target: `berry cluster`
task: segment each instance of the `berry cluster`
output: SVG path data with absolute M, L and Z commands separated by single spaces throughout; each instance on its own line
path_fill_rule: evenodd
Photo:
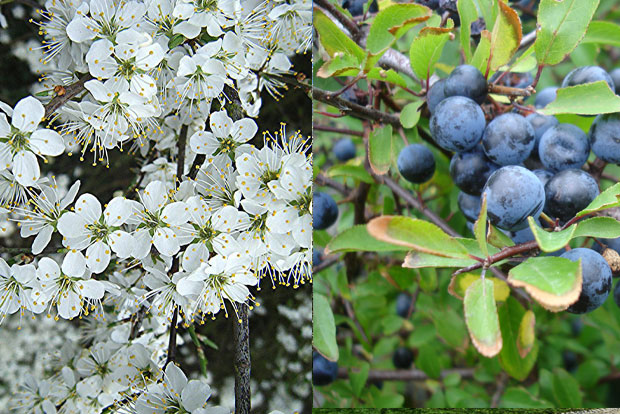
M 490 111 L 484 111 L 488 87 L 486 80 L 480 71 L 472 66 L 463 65 L 458 67 L 446 78 L 435 83 L 428 92 L 427 105 L 431 113 L 430 128 L 433 141 L 443 149 L 455 153 L 450 162 L 450 174 L 455 184 L 461 191 L 458 198 L 458 206 L 472 227 L 480 212 L 482 195 L 486 197 L 489 222 L 508 233 L 516 244 L 535 240 L 526 220 L 530 216 L 537 220 L 544 213 L 542 224 L 557 227 L 567 223 L 599 195 L 599 186 L 587 162 L 591 152 L 605 162 L 620 164 L 620 114 L 598 115 L 587 134 L 577 126 L 559 122 L 555 117 L 542 115 L 526 108 L 522 110 L 489 115 Z M 580 299 L 567 310 L 573 313 L 587 313 L 601 306 L 611 291 L 611 270 L 604 258 L 595 249 L 579 248 L 564 252 L 552 253 L 576 261 L 581 259 L 583 270 L 583 286 Z M 435 163 L 432 152 L 423 145 L 413 144 L 403 149 L 398 158 L 398 168 L 403 178 L 414 183 L 424 183 L 433 177 Z M 563 81 L 562 88 L 605 80 L 617 93 L 615 84 L 620 74 L 618 68 L 610 74 L 596 65 L 573 69 Z M 535 108 L 543 108 L 555 99 L 557 88 L 545 88 L 535 96 Z M 507 74 L 505 86 L 530 86 L 530 77 Z
M 449 76 L 434 83 L 427 93 L 427 107 L 430 114 L 429 126 L 433 142 L 444 150 L 454 153 L 450 163 L 450 174 L 454 183 L 459 188 L 458 207 L 472 227 L 480 212 L 482 196 L 486 196 L 488 220 L 502 230 L 517 244 L 535 239 L 526 219 L 531 216 L 541 225 L 553 228 L 563 226 L 600 194 L 598 182 L 592 175 L 592 166 L 587 163 L 591 153 L 606 162 L 620 164 L 620 114 L 599 115 L 592 124 L 589 133 L 572 124 L 560 123 L 556 117 L 539 114 L 531 107 L 520 107 L 499 113 L 493 112 L 488 95 L 489 85 L 483 74 L 474 66 L 462 65 L 455 68 Z M 581 259 L 583 270 L 583 286 L 580 299 L 567 310 L 573 313 L 587 313 L 601 306 L 611 291 L 611 270 L 603 256 L 592 248 L 579 248 L 551 253 L 576 261 Z M 430 181 L 435 173 L 435 160 L 433 152 L 423 144 L 411 144 L 402 149 L 397 160 L 398 171 L 409 182 L 420 184 Z M 605 80 L 614 91 L 620 74 L 619 68 L 609 74 L 599 66 L 578 67 L 568 74 L 561 85 L 565 87 Z M 328 229 L 338 219 L 338 206 L 329 194 L 315 191 L 313 203 L 313 226 L 315 230 Z M 343 163 L 355 157 L 355 145 L 351 139 L 345 137 L 333 146 L 333 155 Z M 508 73 L 498 80 L 509 87 L 527 87 L 532 84 L 531 76 Z M 534 98 L 534 108 L 543 108 L 555 99 L 557 88 L 551 87 L 541 90 Z M 394 358 L 395 367 L 405 368 L 410 358 L 401 350 Z M 399 299 L 399 314 L 407 316 L 405 299 Z M 620 243 L 601 241 L 611 248 L 620 252 Z M 322 261 L 322 252 L 314 251 L 314 266 Z M 616 295 L 620 304 L 620 289 Z

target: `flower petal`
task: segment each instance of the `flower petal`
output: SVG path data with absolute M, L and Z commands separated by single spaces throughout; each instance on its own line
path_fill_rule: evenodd
M 75 200 L 75 198 L 79 190 L 81 182 L 78 179 L 70 188 L 67 192 L 63 198 L 60 203 L 60 209 L 64 209 Z
M 73 41 L 79 43 L 95 38 L 95 33 L 88 28 L 89 24 L 87 19 L 83 17 L 75 17 L 66 27 L 67 36 Z
M 109 263 L 110 259 L 110 249 L 108 245 L 102 241 L 97 241 L 88 248 L 86 252 L 86 262 L 89 268 L 92 272 L 97 274 L 103 272 L 107 267 Z
M 12 119 L 12 125 L 16 128 L 23 132 L 31 132 L 35 130 L 45 115 L 45 110 L 40 101 L 33 97 L 30 96 L 19 101 L 15 107 Z
M 62 272 L 71 277 L 82 277 L 85 271 L 86 267 L 86 261 L 84 256 L 81 251 L 69 251 L 65 256 L 62 265 Z
M 163 207 L 168 199 L 168 196 L 166 188 L 163 182 L 159 181 L 153 181 L 147 185 L 142 195 L 142 202 L 148 211 L 154 212 L 157 211 Z
M 134 237 L 130 234 L 126 232 L 118 230 L 110 235 L 110 246 L 114 252 L 118 257 L 122 259 L 127 258 L 131 256 L 135 245 Z
M 32 250 L 33 254 L 37 255 L 41 253 L 46 246 L 48 245 L 54 230 L 51 225 L 46 225 L 37 235 L 32 245 Z
M 37 129 L 31 136 L 31 145 L 37 149 L 41 155 L 57 156 L 63 153 L 65 149 L 65 146 L 61 136 L 55 131 L 48 129 Z
M 15 155 L 13 159 L 13 175 L 18 183 L 24 186 L 33 186 L 40 177 L 40 169 L 35 155 L 31 152 L 22 150 Z
M 189 210 L 189 206 L 184 202 L 174 202 L 165 206 L 162 212 L 161 219 L 166 223 L 172 225 L 178 225 L 186 223 L 190 219 Z
M 187 21 L 182 21 L 174 26 L 173 33 L 176 34 L 181 34 L 188 39 L 192 39 L 196 37 L 200 34 L 201 30 L 199 26 L 192 24 Z M 178 76 L 183 76 L 182 74 Z
M 79 281 L 78 286 L 80 290 L 80 294 L 84 297 L 92 299 L 99 299 L 103 298 L 105 291 L 104 285 L 99 281 L 92 279 L 88 279 L 90 280 Z
M 58 315 L 64 319 L 71 319 L 79 315 L 81 308 L 81 302 L 78 295 L 74 292 L 71 291 L 60 294 L 58 301 Z
M 67 212 L 62 215 L 58 221 L 57 229 L 64 237 L 69 238 L 73 238 L 86 234 L 86 228 L 87 223 L 84 218 L 77 214 L 73 212 Z
M 181 369 L 173 363 L 171 363 L 166 367 L 165 374 L 165 380 L 169 385 L 169 389 L 172 394 L 176 393 L 180 394 L 187 384 L 188 383 L 187 378 Z
M 162 47 L 156 43 L 149 46 L 145 47 L 139 49 L 136 55 L 136 63 L 137 67 L 146 71 L 150 71 L 154 68 L 161 62 L 164 57 L 164 53 Z
M 218 111 L 211 114 L 209 124 L 214 135 L 219 138 L 224 137 L 228 137 L 231 129 L 233 125 L 232 119 L 228 116 L 226 110 L 221 110 L 223 111 Z
M 134 239 L 134 244 L 131 255 L 137 259 L 141 259 L 145 257 L 149 254 L 151 247 L 152 239 L 150 235 L 148 230 L 144 229 L 138 229 L 133 233 Z
M 181 394 L 181 401 L 184 409 L 191 412 L 203 406 L 211 395 L 210 387 L 205 383 L 199 380 L 190 380 L 184 388 Z
M 98 199 L 92 194 L 86 193 L 79 197 L 75 204 L 75 212 L 83 218 L 88 223 L 93 223 L 97 221 L 101 216 L 101 205 Z
M 38 266 L 37 273 L 37 277 L 40 281 L 45 282 L 52 280 L 56 278 L 60 275 L 60 268 L 56 262 L 52 258 L 44 257 L 39 261 Z
M 109 102 L 113 99 L 114 95 L 101 81 L 93 79 L 85 83 L 84 86 L 93 96 L 97 101 L 104 102 Z
M 191 136 L 189 141 L 191 150 L 199 154 L 205 154 L 209 153 L 207 149 L 207 144 L 211 141 L 215 141 L 212 132 L 198 131 Z
M 167 256 L 172 256 L 178 252 L 180 248 L 176 236 L 172 230 L 168 228 L 157 228 L 153 237 L 153 241 L 155 246 L 160 253 Z
M 119 226 L 125 223 L 131 215 L 132 211 L 127 201 L 124 197 L 115 197 L 110 201 L 105 209 L 104 213 L 104 218 L 106 223 L 110 226 Z

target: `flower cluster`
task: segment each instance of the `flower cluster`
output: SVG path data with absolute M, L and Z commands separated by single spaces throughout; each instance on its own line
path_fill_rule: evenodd
M 311 145 L 300 132 L 288 133 L 283 125 L 278 133 L 258 135 L 262 92 L 278 97 L 287 89 L 282 77 L 294 74 L 290 58 L 309 49 L 311 36 L 311 2 L 306 0 L 247 1 L 239 0 L 48 0 L 36 21 L 45 40 L 30 52 L 41 54 L 41 80 L 36 93 L 11 106 L 0 102 L 0 236 L 16 230 L 31 247 L 26 257 L 10 255 L 0 259 L 0 323 L 9 315 L 81 321 L 85 346 L 65 349 L 47 379 L 30 378 L 14 408 L 19 412 L 99 413 L 113 406 L 132 413 L 170 412 L 208 414 L 229 412 L 209 404 L 209 387 L 203 380 L 188 380 L 176 364 L 166 361 L 168 329 L 182 322 L 187 328 L 220 314 L 260 306 L 255 295 L 263 278 L 271 284 L 298 287 L 311 280 Z M 142 161 L 131 189 L 119 189 L 112 198 L 101 200 L 94 190 L 84 191 L 81 181 L 69 182 L 48 172 L 50 157 L 77 155 L 109 167 L 110 152 L 129 152 Z

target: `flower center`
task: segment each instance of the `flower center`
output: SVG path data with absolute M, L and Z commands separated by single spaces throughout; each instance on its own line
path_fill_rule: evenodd
M 218 149 L 215 153 L 214 155 L 218 155 L 221 153 L 226 154 L 230 152 L 234 151 L 237 146 L 237 142 L 232 139 L 233 138 L 227 137 L 229 138 L 224 138 L 219 141 L 220 145 Z
M 25 133 L 19 130 L 12 126 L 11 127 L 11 132 L 8 139 L 7 143 L 11 146 L 13 153 L 17 153 L 22 150 L 28 150 L 30 147 L 29 143 L 29 139 L 30 133 Z
M 93 237 L 98 240 L 103 240 L 107 239 L 107 238 L 110 233 L 110 228 L 105 224 L 101 222 L 95 222 L 95 223 L 88 225 L 88 229 L 90 230 Z
M 268 167 L 263 173 L 260 178 L 260 181 L 266 186 L 271 181 L 276 180 L 278 179 L 280 175 L 280 171 L 279 170 L 275 171 L 271 171 Z
M 198 0 L 194 2 L 194 3 L 196 7 L 199 11 L 215 11 L 217 10 L 217 6 L 218 0 Z

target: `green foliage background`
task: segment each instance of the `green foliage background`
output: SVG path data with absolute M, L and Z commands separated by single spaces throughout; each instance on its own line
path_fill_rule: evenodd
M 329 300 L 335 318 L 339 366 L 349 376 L 324 387 L 315 387 L 315 406 L 332 407 L 490 407 L 494 394 L 499 393 L 498 406 L 522 408 L 567 407 L 611 407 L 620 406 L 620 309 L 610 296 L 605 305 L 590 314 L 579 316 L 564 312 L 552 313 L 536 305 L 532 305 L 536 320 L 535 366 L 521 379 L 508 377 L 500 365 L 499 358 L 483 358 L 471 344 L 463 316 L 463 302 L 448 293 L 451 269 L 406 269 L 401 266 L 405 253 L 357 253 L 356 261 L 346 263 L 357 268 L 353 274 L 342 261 L 314 275 L 314 293 L 325 295 Z M 344 135 L 314 130 L 314 176 L 321 174 L 352 192 L 364 182 L 371 183 L 365 207 L 369 216 L 398 214 L 402 204 L 386 186 L 375 183 L 364 167 L 365 149 L 361 136 L 351 136 L 357 147 L 357 158 L 343 165 L 336 162 L 332 153 L 333 143 Z M 423 114 L 416 127 L 403 130 L 408 143 L 423 143 L 433 151 L 437 166 L 432 181 L 421 185 L 398 182 L 414 194 L 418 191 L 429 208 L 447 221 L 461 235 L 472 237 L 457 206 L 458 190 L 449 176 L 449 158 L 441 151 L 424 141 L 420 135 L 428 131 L 428 118 Z M 600 42 L 582 43 L 559 65 L 544 68 L 536 90 L 560 85 L 565 75 L 577 66 L 598 65 L 610 71 L 620 65 L 620 37 L 610 35 Z M 430 379 L 415 382 L 393 381 L 365 381 L 365 370 L 394 370 L 391 353 L 399 346 L 406 346 L 415 352 L 414 368 L 425 372 Z M 354 220 L 354 203 L 332 187 L 317 184 L 314 191 L 328 191 L 339 203 L 340 216 L 337 225 L 327 231 L 314 231 L 315 248 L 320 249 L 328 244 L 334 236 L 352 227 Z M 455 39 L 447 42 L 436 67 L 436 74 L 444 79 L 456 65 L 462 63 L 460 33 L 457 29 Z M 334 79 L 316 76 L 328 56 L 320 45 L 315 51 L 314 86 L 327 91 L 338 91 L 343 85 Z M 357 131 L 363 131 L 362 122 L 350 116 L 332 117 L 317 115 L 314 122 L 326 126 Z M 407 321 L 396 315 L 396 297 L 403 291 L 413 295 L 418 291 L 416 310 Z M 620 22 L 620 4 L 614 0 L 602 0 L 592 21 Z M 408 54 L 410 44 L 425 24 L 421 24 L 412 29 L 395 44 L 395 49 Z M 574 123 L 587 131 L 595 118 L 568 114 L 558 116 L 559 121 Z M 608 165 L 600 184 L 603 190 L 618 181 L 620 170 L 617 165 Z M 393 86 L 390 91 L 393 101 L 402 106 L 412 101 L 412 95 L 399 87 Z M 567 372 L 562 357 L 568 351 L 577 355 L 578 366 L 573 372 Z M 524 35 L 535 29 L 535 19 L 522 19 Z M 335 114 L 339 110 L 315 101 L 315 110 Z M 401 215 L 425 219 L 414 209 L 402 208 Z M 403 76 L 410 90 L 421 91 L 420 85 Z M 571 241 L 571 246 L 580 246 L 587 241 L 584 237 Z M 580 322 L 584 328 L 576 335 L 571 327 Z M 366 91 L 366 81 L 360 81 L 356 87 Z M 395 131 L 396 145 L 405 145 Z M 392 177 L 398 177 L 397 168 L 392 164 Z M 455 368 L 467 369 L 467 375 L 456 372 Z M 337 410 L 314 410 L 323 413 L 331 413 Z M 475 0 L 483 5 L 491 1 Z M 388 2 L 379 2 L 381 10 Z M 534 104 L 531 97 L 525 104 Z

